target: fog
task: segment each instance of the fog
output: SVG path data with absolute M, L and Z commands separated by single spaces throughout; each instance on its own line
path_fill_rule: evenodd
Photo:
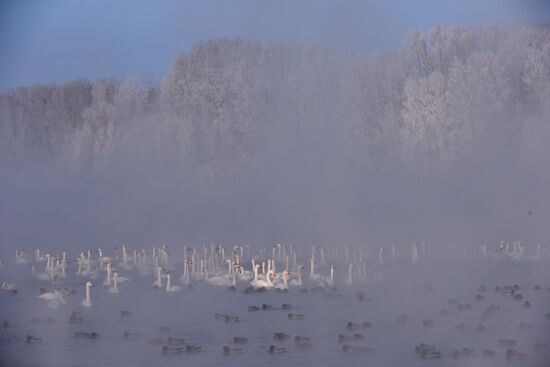
M 3 190 L 0 217 L 3 248 L 31 244 L 110 244 L 128 241 L 171 244 L 245 241 L 256 243 L 286 241 L 303 245 L 345 243 L 401 243 L 408 246 L 415 241 L 449 241 L 477 246 L 483 241 L 520 240 L 543 244 L 549 234 L 544 222 L 548 200 L 545 164 L 549 92 L 548 28 L 528 27 L 434 28 L 425 34 L 411 30 L 398 50 L 373 56 L 349 57 L 319 46 L 226 39 L 206 41 L 178 57 L 160 83 L 142 82 L 135 78 L 72 82 L 67 84 L 20 87 L 2 95 Z
M 0 40 L 9 54 L 0 55 L 0 270 L 0 311 L 6 320 L 0 336 L 0 361 L 13 366 L 199 364 L 325 365 L 366 363 L 422 365 L 434 355 L 440 365 L 498 365 L 504 359 L 539 367 L 548 356 L 548 284 L 550 183 L 547 158 L 550 154 L 550 28 L 544 24 L 547 6 L 541 2 L 489 2 L 471 17 L 471 2 L 426 2 L 424 13 L 412 5 L 350 2 L 338 7 L 327 1 L 313 7 L 282 2 L 264 7 L 246 2 L 214 12 L 211 4 L 128 9 L 122 3 L 97 25 L 92 19 L 105 11 L 94 6 L 40 11 L 41 5 L 4 6 L 13 17 L 1 16 Z M 169 356 L 159 351 L 163 344 L 176 354 L 183 352 L 166 337 L 186 338 L 186 345 L 202 345 L 202 353 Z M 225 356 L 221 351 L 237 334 L 251 339 L 240 356 Z M 276 339 L 274 331 L 312 337 L 313 345 Z M 42 19 L 24 32 L 16 20 Z M 150 9 L 152 17 L 166 20 L 154 34 L 155 23 L 144 15 Z M 303 318 L 294 319 L 280 308 L 284 302 Z M 101 339 L 89 341 L 77 332 L 99 332 Z M 264 304 L 275 308 L 257 313 L 247 306 Z M 87 280 L 95 282 L 90 303 L 85 293 Z M 122 337 L 127 330 L 141 334 L 134 342 Z M 84 319 L 75 324 L 67 322 L 73 310 Z M 127 282 L 111 280 L 111 271 L 131 279 Z M 271 344 L 281 347 L 280 356 L 267 352 Z M 420 343 L 435 344 L 433 348 L 414 350 Z M 118 316 L 126 309 L 134 314 L 128 320 Z M 372 326 L 345 327 L 368 320 Z M 170 273 L 174 290 L 166 283 Z

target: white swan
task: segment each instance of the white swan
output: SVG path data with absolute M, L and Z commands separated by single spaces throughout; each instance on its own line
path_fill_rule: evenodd
M 52 260 L 51 255 L 47 254 L 45 256 L 47 260 L 45 271 L 42 273 L 36 273 L 35 275 L 37 279 L 46 281 L 49 280 L 53 280 L 53 271 Z
M 322 275 L 318 274 L 315 273 L 315 260 L 313 255 L 310 260 L 310 279 L 314 281 L 323 281 L 324 279 L 324 277 Z
M 186 285 L 190 283 L 189 272 L 189 268 L 190 260 L 186 259 L 184 261 L 184 269 L 183 273 L 180 278 L 180 280 L 183 284 L 187 284 Z
M 162 267 L 158 266 L 157 269 L 157 275 L 156 279 L 153 284 L 153 286 L 157 288 L 161 288 L 162 286 Z
M 83 307 L 92 307 L 91 297 L 91 293 L 90 289 L 94 286 L 94 284 L 88 281 L 85 286 L 86 292 L 86 297 L 81 303 Z
M 40 299 L 48 301 L 48 307 L 51 308 L 57 308 L 60 304 L 64 304 L 66 303 L 62 293 L 57 290 L 54 290 L 54 292 L 45 293 L 38 296 Z
M 244 268 L 242 265 L 238 265 L 237 268 L 236 276 L 237 276 L 239 280 L 244 281 L 251 281 L 254 277 L 254 271 L 244 270 Z
M 207 281 L 210 285 L 217 286 L 230 286 L 233 284 L 232 267 L 232 263 L 230 259 L 225 260 L 225 261 L 228 265 L 228 269 L 227 273 L 225 273 L 209 277 Z
M 302 265 L 298 265 L 297 278 L 298 279 L 293 279 L 290 281 L 290 285 L 296 287 L 302 287 L 303 285 L 302 276 L 302 272 L 304 268 Z
M 109 292 L 115 294 L 119 293 L 118 292 L 118 288 L 117 283 L 118 285 L 118 279 L 119 275 L 116 271 L 113 275 L 113 286 L 109 288 Z
M 1 283 L 0 290 L 7 291 L 13 291 L 17 290 L 16 285 L 13 283 L 9 283 L 5 281 Z
M 353 271 L 353 265 L 351 262 L 348 267 L 348 277 L 345 281 L 346 284 L 350 284 L 351 285 L 353 281 L 352 275 Z
M 288 289 L 288 275 L 289 275 L 288 271 L 284 270 L 282 274 L 282 281 L 273 284 L 275 289 L 286 290 Z
M 112 274 L 112 264 L 109 262 L 106 267 L 107 271 L 107 276 L 104 282 L 103 283 L 104 286 L 111 286 Z
M 167 273 L 167 278 L 166 291 L 169 292 L 180 292 L 183 290 L 181 286 L 175 285 L 171 285 L 171 277 L 170 273 Z
M 254 269 L 254 278 L 250 283 L 251 286 L 256 288 L 260 288 L 264 287 L 265 288 L 269 288 L 273 287 L 269 274 L 266 274 L 265 279 L 260 279 L 259 277 L 258 270 L 261 266 L 257 264 Z
M 20 265 L 26 264 L 30 262 L 29 258 L 24 254 L 23 250 L 19 249 L 20 250 L 16 250 L 16 255 L 15 264 Z

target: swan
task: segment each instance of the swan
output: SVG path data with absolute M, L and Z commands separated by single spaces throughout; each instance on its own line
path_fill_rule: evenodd
M 314 281 L 320 281 L 324 280 L 324 277 L 322 275 L 314 273 L 315 267 L 315 260 L 313 255 L 310 260 L 310 267 L 311 265 L 310 274 L 310 279 Z
M 353 265 L 351 262 L 348 267 L 348 277 L 345 281 L 345 283 L 351 285 L 353 281 L 352 275 L 353 269 Z
M 284 290 L 288 290 L 288 276 L 289 274 L 287 270 L 283 271 L 282 281 L 277 282 L 274 286 L 275 289 Z
M 23 250 L 19 249 L 20 250 L 16 250 L 16 257 L 15 264 L 17 265 L 21 265 L 28 264 L 30 261 L 28 257 L 24 254 Z
M 293 286 L 297 287 L 301 287 L 303 286 L 302 277 L 302 272 L 304 268 L 302 265 L 298 265 L 297 274 L 298 279 L 293 279 L 290 281 L 290 285 Z
M 162 286 L 162 269 L 159 265 L 157 268 L 157 277 L 153 284 L 153 286 L 157 288 L 161 288 Z
M 104 282 L 103 283 L 104 286 L 111 286 L 112 274 L 112 264 L 109 262 L 106 267 L 107 271 L 107 276 Z
M 38 296 L 40 299 L 48 301 L 48 307 L 51 308 L 57 308 L 60 304 L 64 304 L 66 303 L 62 293 L 57 290 L 54 290 L 54 292 L 44 293 Z
M 182 284 L 186 284 L 186 285 L 190 283 L 189 272 L 189 268 L 190 260 L 186 259 L 184 261 L 184 271 L 181 277 L 180 278 L 180 282 L 181 280 Z
M 95 286 L 94 285 L 93 283 L 88 281 L 85 286 L 85 289 L 86 297 L 81 303 L 83 307 L 92 307 L 91 296 L 91 287 Z
M 214 276 L 208 278 L 207 281 L 210 285 L 217 286 L 229 286 L 233 285 L 232 267 L 232 263 L 230 259 L 225 260 L 225 261 L 228 265 L 228 269 L 227 273 L 221 274 Z
M 35 275 L 37 279 L 46 281 L 51 280 L 53 280 L 53 273 L 54 269 L 52 265 L 52 259 L 51 255 L 47 254 L 45 256 L 47 260 L 45 271 L 42 273 L 36 273 Z
M 13 283 L 9 283 L 5 281 L 1 283 L 0 290 L 7 291 L 16 291 L 17 289 L 15 284 Z
M 170 273 L 167 273 L 167 277 L 166 292 L 180 292 L 183 290 L 181 286 L 175 285 L 171 285 L 171 277 Z
M 118 279 L 119 275 L 116 271 L 113 275 L 113 286 L 109 288 L 109 292 L 115 294 L 119 293 L 118 292 L 118 288 L 117 283 L 118 285 Z
M 257 263 L 254 269 L 254 278 L 250 283 L 251 286 L 255 288 L 269 288 L 273 287 L 273 285 L 270 279 L 269 275 L 264 277 L 266 278 L 265 279 L 261 279 L 259 278 L 258 269 L 261 267 Z
M 239 279 L 239 280 L 247 282 L 251 281 L 254 277 L 254 271 L 244 270 L 244 267 L 241 265 L 237 265 L 237 270 L 236 274 Z M 254 263 L 253 266 L 254 268 Z

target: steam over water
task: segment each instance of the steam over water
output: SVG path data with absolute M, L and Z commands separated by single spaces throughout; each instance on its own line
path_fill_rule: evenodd
M 93 307 L 86 309 L 79 304 L 84 297 L 83 278 L 72 275 L 55 283 L 39 281 L 28 273 L 29 266 L 8 265 L 3 275 L 18 280 L 18 295 L 1 292 L 2 318 L 11 324 L 1 329 L 0 349 L 3 363 L 10 366 L 95 366 L 208 365 L 273 366 L 283 364 L 329 366 L 340 364 L 362 364 L 423 366 L 427 364 L 441 366 L 479 365 L 490 366 L 515 365 L 544 366 L 549 357 L 548 346 L 535 351 L 535 343 L 547 343 L 550 324 L 547 314 L 550 291 L 548 260 L 481 260 L 455 252 L 455 256 L 424 259 L 414 266 L 405 259 L 387 261 L 383 268 L 369 263 L 368 279 L 345 285 L 347 272 L 343 263 L 336 267 L 335 287 L 316 291 L 311 288 L 315 283 L 306 279 L 307 293 L 292 287 L 289 292 L 270 291 L 248 294 L 242 291 L 248 284 L 239 282 L 237 291 L 193 281 L 194 288 L 173 294 L 152 287 L 153 277 L 134 270 L 117 270 L 123 275 L 131 278 L 130 282 L 120 283 L 118 295 L 109 293 L 101 273 L 92 290 Z M 65 287 L 76 289 L 76 294 L 66 297 L 66 303 L 53 310 L 37 297 L 41 288 Z M 201 352 L 166 355 L 160 352 L 170 337 L 184 339 L 183 347 L 189 344 L 202 346 Z M 433 344 L 441 354 L 441 359 L 426 360 L 415 354 L 415 347 L 421 343 Z M 224 355 L 221 348 L 226 345 L 236 347 L 232 342 L 235 335 L 249 338 L 240 355 Z M 527 354 L 518 361 L 506 360 L 507 347 L 497 346 L 501 339 L 514 339 L 513 348 Z M 495 292 L 495 286 L 520 285 L 516 293 L 523 295 L 523 301 Z M 341 351 L 344 345 L 371 347 L 375 352 L 366 354 Z M 300 349 L 293 341 L 296 335 L 310 337 L 312 346 Z M 216 313 L 239 316 L 239 322 L 226 322 L 214 319 Z M 475 356 L 456 358 L 451 353 L 464 348 L 475 350 Z M 75 338 L 73 332 L 99 332 L 97 339 Z M 339 334 L 348 337 L 361 333 L 365 339 L 338 342 Z M 284 346 L 288 351 L 278 354 L 268 353 L 269 345 Z M 73 309 L 83 317 L 82 323 L 68 323 Z M 274 341 L 274 332 L 289 333 L 290 340 Z M 136 340 L 123 338 L 126 331 L 143 334 Z M 26 343 L 27 334 L 43 338 L 40 343 Z M 499 308 L 484 318 L 483 313 L 492 303 Z M 287 313 L 304 314 L 303 320 L 290 320 Z M 484 350 L 495 350 L 494 358 L 481 357 Z M 411 319 L 402 326 L 397 320 L 404 313 Z M 319 273 L 328 273 L 327 265 L 318 266 Z M 131 317 L 121 317 L 121 311 L 132 311 Z M 248 311 L 250 305 L 260 306 L 260 311 Z M 292 304 L 291 310 L 281 310 L 282 304 Z M 348 321 L 358 325 L 352 330 L 347 327 Z M 360 327 L 365 320 L 372 324 L 367 328 Z M 526 299 L 531 303 L 529 309 L 522 305 Z M 262 310 L 262 304 L 273 306 L 268 310 Z M 482 323 L 486 330 L 477 330 Z M 484 300 L 475 299 L 482 293 Z M 433 319 L 433 325 L 423 325 Z
M 145 81 L 138 78 L 78 80 L 62 84 L 25 86 L 5 91 L 0 96 L 0 272 L 0 316 L 0 366 L 226 366 L 288 365 L 293 366 L 377 365 L 438 366 L 547 366 L 549 361 L 550 309 L 548 154 L 550 102 L 550 30 L 547 26 L 437 27 L 425 32 L 411 30 L 397 49 L 380 53 L 350 55 L 316 45 L 229 39 L 208 39 L 176 57 L 160 81 Z M 190 284 L 179 279 L 184 273 L 183 248 L 195 249 Z M 118 293 L 104 284 L 108 266 L 130 282 L 118 282 Z M 122 244 L 134 258 L 131 267 L 122 260 Z M 91 281 L 91 307 L 84 301 L 86 282 Z M 288 256 L 276 255 L 272 245 L 281 242 Z M 231 250 L 248 247 L 251 253 L 237 257 Z M 175 292 L 165 292 L 168 270 Z M 234 336 L 249 338 L 247 344 L 234 344 Z M 160 272 L 163 285 L 158 289 L 152 285 Z M 35 245 L 42 249 L 42 256 L 32 256 Z M 285 333 L 289 336 L 276 341 L 273 333 Z M 277 260 L 277 271 L 263 264 Z M 286 291 L 275 291 L 271 280 Z

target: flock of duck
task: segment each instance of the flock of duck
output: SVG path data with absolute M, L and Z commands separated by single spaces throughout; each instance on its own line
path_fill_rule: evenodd
M 37 246 L 31 256 L 20 249 L 15 252 L 15 265 L 29 267 L 29 277 L 42 284 L 36 297 L 49 308 L 63 307 L 69 298 L 82 294 L 81 307 L 88 309 L 96 306 L 95 291 L 116 295 L 134 284 L 128 276 L 152 277 L 151 286 L 162 292 L 185 294 L 201 284 L 247 294 L 257 294 L 265 292 L 321 293 L 324 298 L 339 298 L 344 296 L 339 289 L 351 290 L 356 303 L 370 302 L 369 283 L 384 284 L 386 271 L 394 267 L 415 267 L 436 260 L 445 254 L 451 257 L 461 256 L 475 258 L 485 261 L 544 261 L 549 258 L 549 249 L 539 245 L 531 252 L 520 242 L 502 242 L 491 252 L 485 243 L 477 250 L 473 251 L 455 246 L 431 246 L 415 244 L 407 248 L 387 247 L 312 247 L 305 255 L 292 246 L 279 244 L 254 250 L 248 246 L 235 246 L 228 249 L 220 245 L 196 247 L 184 247 L 180 256 L 172 255 L 166 246 L 153 246 L 150 251 L 135 249 L 131 253 L 125 245 L 115 249 L 112 256 L 106 256 L 101 249 L 83 251 L 75 258 L 70 259 L 66 251 L 59 254 L 43 254 Z M 495 339 L 494 349 L 475 350 L 467 347 L 450 351 L 443 351 L 435 345 L 424 342 L 415 346 L 411 353 L 422 359 L 437 359 L 451 357 L 456 359 L 487 358 L 503 355 L 506 360 L 523 360 L 529 351 L 517 349 L 517 341 L 510 338 Z M 334 343 L 339 344 L 341 353 L 367 355 L 377 354 L 376 348 L 364 344 L 375 339 L 376 320 L 348 321 L 342 328 L 342 333 L 334 336 Z M 265 346 L 265 352 L 271 354 L 310 350 L 314 345 L 313 337 L 306 335 L 293 335 L 280 330 L 273 330 L 272 343 Z M 439 314 L 424 320 L 415 320 L 408 312 L 395 316 L 396 328 L 404 328 L 414 322 L 428 330 L 451 313 L 450 308 L 459 311 L 470 311 L 474 305 L 450 297 Z M 526 292 L 545 292 L 540 284 L 530 285 L 526 288 L 514 285 L 495 285 L 493 293 L 497 296 L 508 298 L 524 309 L 531 308 L 531 302 L 525 296 Z M 161 354 L 200 353 L 202 345 L 187 343 L 183 339 L 171 336 L 166 338 L 148 338 L 148 344 L 159 345 Z M 249 305 L 241 311 L 249 313 L 274 311 L 283 312 L 287 320 L 304 320 L 309 316 L 305 311 L 297 312 L 289 302 L 275 306 L 266 303 Z M 223 356 L 245 353 L 248 342 L 248 336 L 236 335 L 226 344 L 219 346 Z M 487 328 L 486 321 L 499 311 L 500 305 L 490 303 L 480 312 L 475 330 L 482 334 Z M 481 285 L 472 295 L 472 303 L 483 304 L 491 291 L 487 285 Z M 16 295 L 19 291 L 13 279 L 1 282 L 0 291 L 7 296 Z M 240 314 L 214 313 L 214 319 L 226 323 L 240 323 Z M 74 331 L 73 337 L 79 339 L 100 339 L 100 332 L 95 331 Z M 82 324 L 86 316 L 79 310 L 72 310 L 68 323 Z M 532 343 L 533 353 L 547 353 L 549 348 L 543 339 Z M 121 337 L 125 340 L 140 340 L 146 337 L 141 333 L 125 330 Z M 81 280 L 81 290 L 63 286 L 66 276 Z M 24 339 L 28 344 L 42 343 L 42 336 L 28 334 Z M 470 328 L 461 320 L 455 327 L 455 333 Z M 120 318 L 133 318 L 132 310 L 120 310 Z M 18 327 L 14 321 L 4 320 L 3 328 Z M 519 322 L 520 329 L 534 328 L 533 323 Z M 170 333 L 170 327 L 160 326 L 159 333 Z M 550 312 L 543 316 L 550 323 Z M 31 318 L 30 323 L 41 322 L 35 318 Z M 345 269 L 337 275 L 336 269 Z M 550 295 L 550 287 L 545 291 Z

